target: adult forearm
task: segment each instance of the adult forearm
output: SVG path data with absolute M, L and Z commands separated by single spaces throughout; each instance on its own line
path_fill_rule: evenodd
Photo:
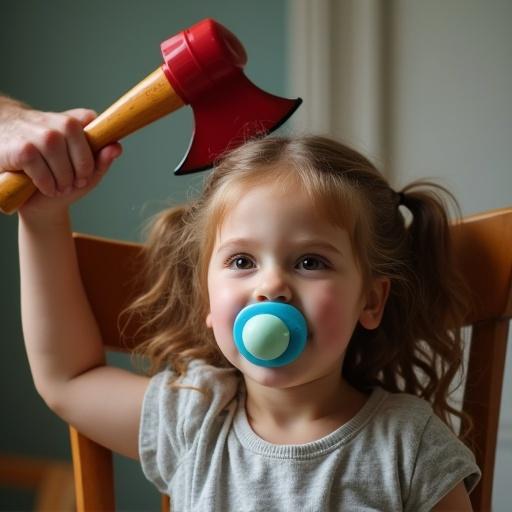
M 22 324 L 27 352 L 36 388 L 47 402 L 58 400 L 58 394 L 65 384 L 73 378 L 99 365 L 104 364 L 104 351 L 98 326 L 90 307 L 80 277 L 73 239 L 71 233 L 69 216 L 66 212 L 52 222 L 29 222 L 19 216 L 19 242 L 21 290 Z

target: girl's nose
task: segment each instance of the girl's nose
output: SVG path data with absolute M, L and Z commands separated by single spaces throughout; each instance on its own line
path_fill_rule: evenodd
M 282 271 L 275 269 L 277 270 L 271 270 L 264 273 L 260 282 L 254 290 L 254 297 L 257 302 L 269 301 L 290 302 L 292 295 L 290 287 L 285 278 Z

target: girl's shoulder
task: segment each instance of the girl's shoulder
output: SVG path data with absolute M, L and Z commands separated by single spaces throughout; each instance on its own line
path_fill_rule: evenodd
M 467 446 L 460 440 L 458 436 L 434 411 L 432 406 L 428 401 L 413 395 L 405 393 L 392 393 L 377 387 L 374 392 L 378 397 L 377 404 L 367 424 L 368 432 L 373 439 L 380 439 L 383 446 L 395 446 L 400 445 L 416 458 L 420 452 L 438 451 L 443 449 L 455 454 L 472 459 L 473 455 Z
M 173 474 L 199 439 L 217 439 L 225 426 L 230 424 L 236 407 L 239 385 L 239 378 L 236 370 L 228 368 L 218 368 L 199 360 L 194 360 L 189 363 L 186 373 L 178 379 L 175 372 L 170 369 L 164 370 L 151 377 L 143 402 L 139 434 L 139 452 L 143 470 L 147 477 L 156 484 L 161 492 L 167 492 L 169 474 Z
M 194 375 L 196 378 L 205 377 L 213 377 L 238 376 L 240 372 L 236 368 L 232 367 L 218 367 L 208 363 L 202 359 L 191 359 L 188 364 L 187 369 L 185 376 L 189 376 L 186 378 L 190 378 Z
M 411 476 L 411 485 L 415 477 L 430 474 L 433 482 L 442 477 L 446 479 L 448 474 L 454 473 L 454 465 L 458 468 L 456 472 L 460 480 L 465 479 L 467 490 L 471 491 L 477 483 L 481 473 L 476 465 L 474 455 L 451 428 L 436 415 L 430 403 L 422 398 L 406 393 L 392 393 L 378 388 L 376 391 L 380 397 L 380 401 L 368 425 L 372 440 L 385 450 L 387 446 L 391 450 L 401 454 L 400 462 L 404 468 L 404 472 Z
M 379 403 L 372 418 L 373 427 L 393 435 L 398 435 L 402 438 L 409 438 L 410 442 L 421 443 L 424 437 L 433 432 L 451 441 L 458 441 L 458 437 L 435 413 L 430 403 L 426 400 L 408 393 L 394 393 L 378 388 L 376 392 L 380 398 Z
M 409 422 L 413 421 L 419 424 L 427 422 L 434 413 L 431 404 L 427 401 L 417 396 L 405 392 L 393 393 L 378 387 L 376 391 L 381 398 L 379 412 L 380 417 L 399 420 L 404 419 Z
M 204 391 L 206 396 L 227 390 L 233 391 L 238 388 L 240 381 L 240 375 L 239 371 L 231 367 L 227 368 L 214 366 L 201 359 L 191 359 L 189 362 L 183 375 L 178 375 L 172 368 L 168 367 L 155 374 L 151 379 L 153 385 L 163 386 L 167 386 L 172 389 L 179 389 L 196 388 Z
M 171 405 L 177 413 L 202 414 L 213 407 L 215 409 L 223 408 L 226 404 L 232 401 L 238 394 L 240 383 L 239 372 L 233 368 L 222 368 L 213 366 L 200 359 L 190 360 L 184 375 L 178 376 L 172 369 L 168 368 L 158 373 L 152 377 L 146 394 L 146 400 L 158 403 L 167 408 Z

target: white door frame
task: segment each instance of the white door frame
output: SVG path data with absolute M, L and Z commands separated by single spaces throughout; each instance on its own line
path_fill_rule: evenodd
M 359 150 L 377 164 L 382 171 L 386 172 L 389 166 L 390 130 L 389 82 L 391 75 L 386 68 L 390 64 L 388 39 L 389 35 L 388 25 L 390 18 L 386 4 L 380 0 L 288 0 L 289 60 L 290 64 L 289 87 L 290 95 L 303 97 L 304 103 L 291 120 L 291 126 L 296 133 L 313 133 L 331 136 L 350 145 Z

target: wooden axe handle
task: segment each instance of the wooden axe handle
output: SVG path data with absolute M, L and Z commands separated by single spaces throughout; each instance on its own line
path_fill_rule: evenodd
M 108 144 L 117 141 L 135 131 L 184 105 L 183 101 L 173 89 L 160 66 L 84 128 L 85 133 L 92 150 L 96 152 Z M 35 186 L 27 175 L 19 171 L 2 171 L 0 175 L 0 211 L 10 214 L 17 210 L 36 190 Z

